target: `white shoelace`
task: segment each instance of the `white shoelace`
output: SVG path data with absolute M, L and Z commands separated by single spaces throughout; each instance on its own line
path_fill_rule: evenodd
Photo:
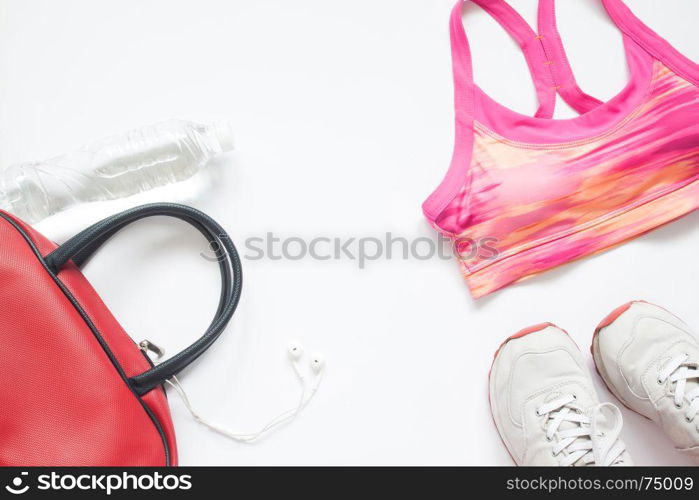
M 696 416 L 699 412 L 699 385 L 686 392 L 687 385 L 687 381 L 693 379 L 699 379 L 699 371 L 695 366 L 688 363 L 689 358 L 689 354 L 678 354 L 667 362 L 659 372 L 657 380 L 659 384 L 663 384 L 668 380 L 675 384 L 674 397 L 675 406 L 679 409 L 685 407 L 685 400 L 688 404 L 685 413 L 685 419 L 689 422 L 693 421 Z
M 552 454 L 558 458 L 561 466 L 570 466 L 581 460 L 584 465 L 608 466 L 621 464 L 623 460 L 622 455 L 625 450 L 625 445 L 619 438 L 623 423 L 620 410 L 611 403 L 604 403 L 594 406 L 585 414 L 575 405 L 576 397 L 571 394 L 561 396 L 539 407 L 536 412 L 539 417 L 546 417 L 545 427 L 547 440 L 552 442 Z M 609 409 L 611 413 L 611 420 L 605 420 L 611 423 L 610 430 L 602 432 L 600 421 L 604 409 Z M 566 429 L 560 428 L 564 422 L 574 424 Z

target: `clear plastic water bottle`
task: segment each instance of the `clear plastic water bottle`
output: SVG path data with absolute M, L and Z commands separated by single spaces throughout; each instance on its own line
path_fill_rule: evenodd
M 43 161 L 13 165 L 5 168 L 0 173 L 0 209 L 5 210 L 30 223 L 35 223 L 77 204 L 125 198 L 155 188 L 182 181 L 196 174 L 214 156 L 233 149 L 233 135 L 229 125 L 221 123 L 205 125 L 179 120 L 169 120 L 102 140 L 78 151 Z

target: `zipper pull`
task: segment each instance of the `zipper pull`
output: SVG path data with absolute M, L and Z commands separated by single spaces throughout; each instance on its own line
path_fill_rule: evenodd
M 156 356 L 156 360 L 160 360 L 164 356 L 165 352 L 163 348 L 160 347 L 148 340 L 144 340 L 139 343 L 139 347 L 147 356 L 150 351 Z

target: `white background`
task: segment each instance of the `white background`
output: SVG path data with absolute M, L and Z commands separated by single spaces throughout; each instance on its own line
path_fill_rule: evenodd
M 46 158 L 107 135 L 168 118 L 232 120 L 237 134 L 237 151 L 217 160 L 207 172 L 208 189 L 188 200 L 221 222 L 241 248 L 245 239 L 272 231 L 280 236 L 381 237 L 387 230 L 405 238 L 436 237 L 420 213 L 420 204 L 445 173 L 451 153 L 453 131 L 452 90 L 447 23 L 453 0 L 152 1 L 4 0 L 0 2 L 0 165 Z M 177 398 L 170 398 L 183 464 L 511 464 L 489 416 L 486 379 L 493 353 L 505 337 L 530 324 L 551 320 L 568 329 L 586 354 L 594 327 L 610 310 L 634 297 L 662 304 L 699 328 L 698 213 L 604 254 L 568 265 L 475 302 L 471 299 L 454 260 L 379 260 L 360 271 L 354 261 L 246 261 L 243 300 L 231 325 L 213 349 L 181 377 L 200 413 L 240 431 L 253 430 L 296 402 L 299 389 L 284 353 L 289 339 L 300 338 L 308 350 L 323 350 L 328 361 L 326 377 L 316 399 L 295 423 L 253 446 L 229 442 L 192 421 Z M 218 294 L 217 267 L 198 255 L 206 248 L 197 232 L 176 223 L 148 220 L 115 237 L 85 272 L 134 339 L 148 338 L 174 353 L 201 334 L 214 310 Z M 558 1 L 560 28 L 581 87 L 606 100 L 624 87 L 627 75 L 619 36 L 596 1 Z M 524 59 L 501 29 L 479 9 L 468 8 L 465 22 L 474 48 L 477 80 L 492 96 L 519 111 L 533 112 L 536 106 Z M 699 59 L 696 28 L 699 6 L 695 0 L 634 0 L 633 11 L 693 60 Z M 638 464 L 685 464 L 654 424 L 623 408 L 627 446 Z M 40 228 L 58 241 L 83 226 L 85 211 L 45 222 Z M 512 1 L 528 20 L 535 20 L 535 0 Z M 87 211 L 93 217 L 124 207 L 116 204 Z M 181 188 L 155 194 L 162 199 L 181 199 Z M 602 400 L 614 400 L 594 375 Z

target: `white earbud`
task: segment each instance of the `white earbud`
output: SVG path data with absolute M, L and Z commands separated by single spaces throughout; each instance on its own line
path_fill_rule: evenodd
M 296 375 L 302 384 L 305 391 L 305 378 L 301 369 L 300 361 L 303 355 L 303 348 L 299 341 L 294 341 L 288 346 L 287 351 Z
M 291 359 L 295 361 L 300 360 L 303 354 L 303 349 L 299 341 L 293 341 L 288 347 L 288 353 Z
M 314 396 L 319 387 L 322 380 L 323 374 L 325 367 L 325 359 L 323 355 L 319 353 L 313 353 L 310 359 L 310 368 L 314 375 L 314 379 L 312 385 L 310 389 L 310 394 L 308 398 L 308 402 Z
M 310 359 L 310 364 L 311 370 L 314 375 L 314 380 L 311 389 L 312 392 L 311 397 L 318 388 L 322 379 L 323 374 L 325 367 L 325 359 L 323 355 L 319 353 L 314 353 Z
M 325 360 L 323 355 L 319 353 L 314 353 L 311 357 L 311 368 L 313 372 L 317 374 L 323 371 L 325 364 Z
M 297 406 L 282 413 L 273 419 L 266 425 L 256 432 L 247 434 L 234 433 L 208 422 L 195 412 L 179 380 L 175 376 L 166 381 L 179 395 L 195 420 L 214 431 L 234 440 L 247 443 L 251 443 L 276 428 L 291 421 L 308 405 L 320 386 L 325 368 L 325 359 L 321 354 L 315 353 L 310 358 L 310 369 L 313 374 L 312 382 L 309 389 L 301 364 L 301 360 L 303 356 L 303 348 L 299 342 L 295 341 L 286 349 L 294 371 L 302 386 L 302 392 Z

